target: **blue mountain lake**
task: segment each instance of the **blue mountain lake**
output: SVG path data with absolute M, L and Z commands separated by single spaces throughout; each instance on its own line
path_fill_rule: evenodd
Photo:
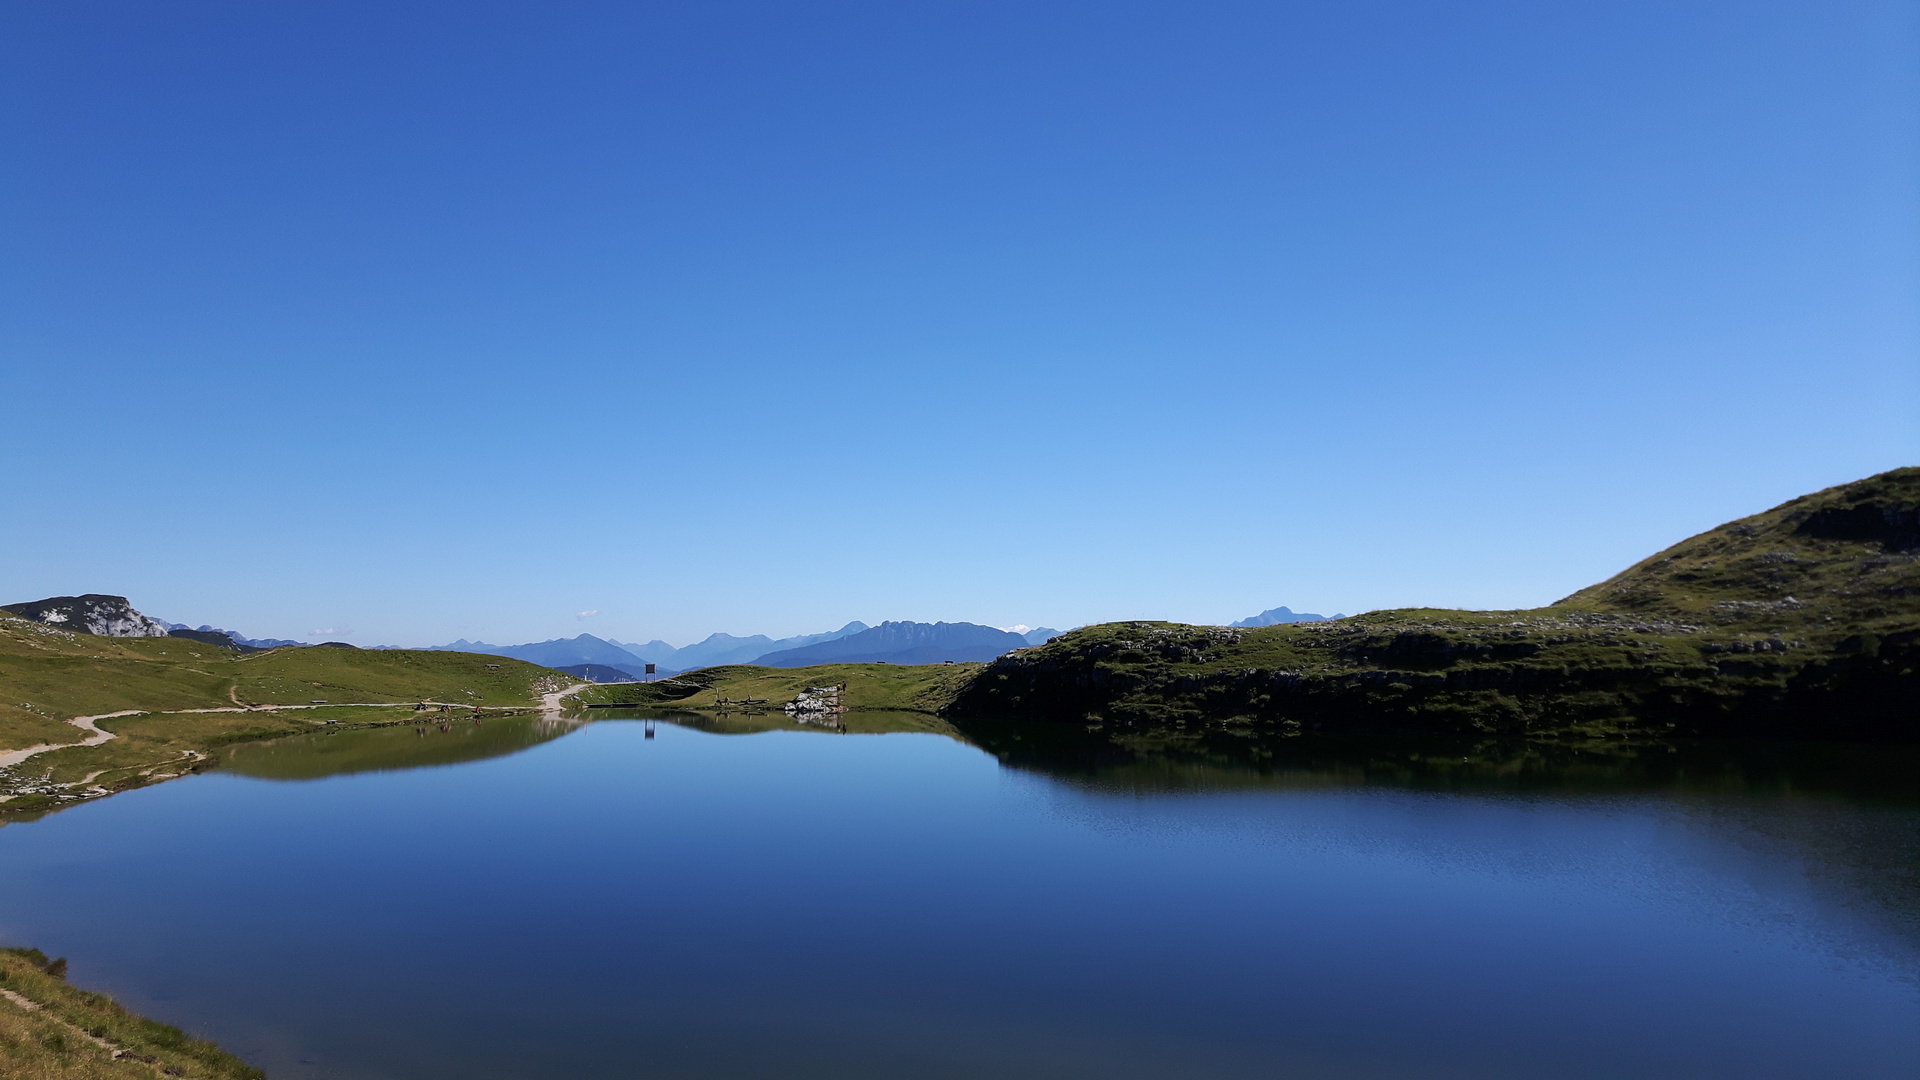
M 218 1042 L 281 1080 L 312 1078 L 1277 1077 L 1911 1077 L 1920 1071 L 1920 806 L 1913 753 L 1882 748 L 1669 746 L 1598 752 L 1472 745 L 1149 736 L 978 726 L 960 734 L 732 733 L 631 715 L 576 725 L 494 720 L 482 729 L 358 731 L 235 748 L 222 769 L 0 827 L 0 939 L 71 958 L 70 980 Z

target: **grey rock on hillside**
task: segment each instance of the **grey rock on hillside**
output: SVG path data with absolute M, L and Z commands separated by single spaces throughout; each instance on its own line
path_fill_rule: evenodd
M 132 608 L 126 597 L 101 594 L 85 594 L 80 596 L 53 597 L 37 601 L 5 605 L 4 610 L 34 621 L 72 631 L 111 637 L 167 637 L 169 626 Z

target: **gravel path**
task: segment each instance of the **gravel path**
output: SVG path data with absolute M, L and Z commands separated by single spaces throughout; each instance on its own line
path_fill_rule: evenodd
M 95 722 L 103 719 L 140 714 L 148 710 L 124 710 L 116 712 L 71 718 L 68 723 L 92 733 L 80 742 L 68 744 L 43 744 L 19 750 L 0 753 L 0 768 L 6 768 L 23 762 L 43 752 L 72 747 L 85 747 L 99 745 L 116 737 L 113 733 L 99 728 Z

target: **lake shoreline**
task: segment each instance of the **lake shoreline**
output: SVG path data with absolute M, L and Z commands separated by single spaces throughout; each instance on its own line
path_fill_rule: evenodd
M 175 1028 L 132 1013 L 107 996 L 73 987 L 65 981 L 66 959 L 50 960 L 36 948 L 0 947 L 0 1060 L 21 1071 L 10 1074 L 40 1080 L 91 1080 L 102 1077 L 149 1078 L 157 1074 L 197 1080 L 265 1080 L 265 1073 L 205 1040 L 196 1039 Z
M 63 753 L 98 750 L 112 742 L 55 746 L 0 771 L 0 824 L 201 773 L 215 762 L 215 752 L 232 746 L 304 735 L 474 721 L 475 713 L 451 710 L 480 710 L 479 717 L 497 719 L 541 713 L 539 706 L 471 706 L 429 702 L 429 710 L 418 710 L 404 702 L 332 705 L 268 706 L 229 710 L 134 710 L 115 718 L 135 719 L 222 714 L 227 717 L 255 717 L 295 711 L 316 714 L 319 719 L 301 719 L 300 726 L 252 727 L 177 740 L 169 759 L 86 771 L 78 781 L 60 781 L 52 768 L 38 781 L 25 771 L 36 759 Z M 401 714 L 377 719 L 351 719 L 353 710 L 388 710 Z M 68 774 L 103 762 L 62 760 L 59 767 Z M 436 710 L 443 704 L 450 710 L 445 714 Z

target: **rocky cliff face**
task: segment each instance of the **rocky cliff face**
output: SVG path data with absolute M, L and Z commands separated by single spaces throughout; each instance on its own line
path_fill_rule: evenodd
M 100 594 L 86 594 L 79 596 L 56 597 L 4 606 L 4 610 L 37 622 L 67 630 L 109 637 L 164 637 L 169 635 L 168 626 L 132 608 L 126 597 Z

